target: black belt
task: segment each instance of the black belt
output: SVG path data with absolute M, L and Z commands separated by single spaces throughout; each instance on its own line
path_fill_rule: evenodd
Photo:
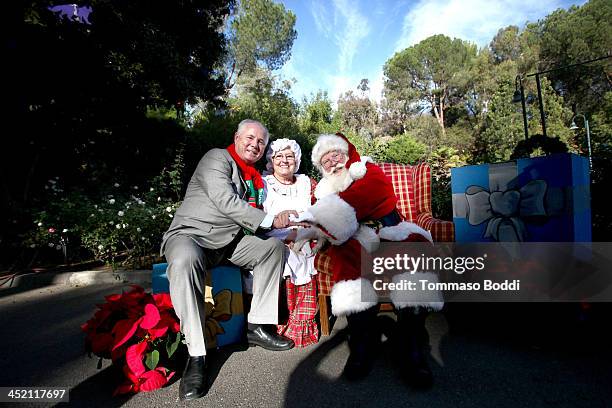
M 402 221 L 402 219 L 397 209 L 393 209 L 391 212 L 378 220 L 382 225 L 382 227 L 394 226 L 398 224 Z
M 403 221 L 397 209 L 393 209 L 390 213 L 378 219 L 368 221 L 361 223 L 377 230 L 384 227 L 394 226 Z

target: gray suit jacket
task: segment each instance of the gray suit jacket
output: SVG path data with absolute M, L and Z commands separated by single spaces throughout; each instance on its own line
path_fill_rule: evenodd
M 226 149 L 212 149 L 206 153 L 200 161 L 188 185 L 184 200 L 178 209 L 168 230 L 164 235 L 161 250 L 163 255 L 167 240 L 177 234 L 188 234 L 202 247 L 213 249 L 221 248 L 229 244 L 236 236 L 242 228 L 255 232 L 265 217 L 264 211 L 250 206 L 247 201 L 247 186 L 236 163 Z

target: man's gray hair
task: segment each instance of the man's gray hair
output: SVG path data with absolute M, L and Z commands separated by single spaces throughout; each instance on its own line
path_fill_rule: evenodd
M 250 119 L 243 119 L 239 124 L 236 133 L 241 134 L 244 129 L 247 125 L 255 124 L 259 126 L 264 131 L 264 135 L 266 144 L 268 143 L 269 139 L 269 132 L 267 128 L 260 122 L 256 120 Z

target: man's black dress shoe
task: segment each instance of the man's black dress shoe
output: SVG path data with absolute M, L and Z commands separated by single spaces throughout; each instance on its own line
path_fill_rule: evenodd
M 181 379 L 179 390 L 179 396 L 180 400 L 191 400 L 199 398 L 203 396 L 207 393 L 208 388 L 206 371 L 205 356 L 199 356 L 195 357 L 189 356 L 188 360 Z
M 266 329 L 264 325 L 255 324 L 249 323 L 249 327 L 247 331 L 247 339 L 250 346 L 254 346 L 256 345 L 264 348 L 268 350 L 277 351 L 288 350 L 294 347 L 294 343 L 292 340 L 277 334 L 270 329 Z

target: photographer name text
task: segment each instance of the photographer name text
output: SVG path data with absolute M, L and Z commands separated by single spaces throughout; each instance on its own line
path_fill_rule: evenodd
M 520 291 L 520 279 L 506 280 L 499 282 L 484 279 L 482 283 L 478 282 L 436 282 L 425 279 L 413 280 L 402 280 L 395 282 L 386 282 L 380 279 L 373 282 L 374 290 L 380 291 L 435 291 Z

